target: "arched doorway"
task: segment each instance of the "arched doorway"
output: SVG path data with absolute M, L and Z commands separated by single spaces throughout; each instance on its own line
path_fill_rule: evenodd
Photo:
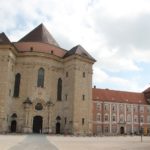
M 120 127 L 120 134 L 124 134 L 124 127 Z
M 35 116 L 33 119 L 33 133 L 42 133 L 42 129 L 43 119 L 41 116 Z
M 11 121 L 11 132 L 14 132 L 12 133 L 16 132 L 17 124 L 16 120 L 12 120 L 14 121 Z
M 56 124 L 56 134 L 60 134 L 60 123 L 58 121 Z

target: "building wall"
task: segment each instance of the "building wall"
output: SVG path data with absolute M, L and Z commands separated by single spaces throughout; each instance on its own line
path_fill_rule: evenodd
M 97 101 L 93 101 L 93 133 L 97 135 L 107 135 L 126 134 L 138 134 L 140 133 L 141 125 L 144 131 L 144 134 L 149 134 L 150 128 L 150 119 L 149 121 L 150 115 L 150 107 L 149 105 L 139 104 L 122 103 L 112 102 L 100 101 L 98 99 Z
M 8 122 L 8 118 L 10 113 L 11 99 L 11 94 L 13 87 L 12 83 L 13 81 L 13 69 L 15 61 L 15 56 L 11 50 L 9 49 L 13 48 L 9 45 L 2 45 L 4 46 L 0 46 L 0 73 L 1 71 L 0 78 L 0 111 L 0 132 L 6 132 L 8 129 L 8 125 L 7 127 Z
M 91 134 L 92 128 L 92 68 L 93 62 L 85 58 L 80 57 L 75 55 L 65 59 L 60 58 L 52 54 L 41 53 L 33 52 L 17 53 L 15 49 L 12 52 L 7 45 L 4 50 L 1 46 L 0 49 L 0 68 L 1 72 L 0 85 L 1 92 L 0 93 L 0 132 L 11 132 L 12 126 L 12 122 L 16 121 L 16 132 L 33 133 L 34 116 L 41 116 L 43 121 L 42 126 L 42 130 L 41 132 L 45 133 L 49 132 L 52 133 L 56 133 L 56 124 L 60 122 L 60 133 L 81 134 Z M 15 75 L 20 72 L 21 78 L 20 83 L 19 96 L 14 98 L 14 93 Z M 44 88 L 38 87 L 37 88 L 38 69 L 43 68 L 45 72 L 44 81 Z M 58 102 L 57 95 L 57 84 L 60 77 L 62 80 L 62 100 Z M 37 103 L 42 104 L 43 108 L 42 110 L 36 110 L 35 107 Z M 32 104 L 23 104 L 28 97 Z M 53 106 L 48 107 L 46 103 L 50 100 L 53 104 Z M 84 125 L 82 122 L 82 118 L 84 118 Z M 60 118 L 59 120 L 55 119 L 59 116 Z M 85 77 L 83 77 L 83 72 L 85 73 Z M 84 94 L 84 100 L 82 99 Z

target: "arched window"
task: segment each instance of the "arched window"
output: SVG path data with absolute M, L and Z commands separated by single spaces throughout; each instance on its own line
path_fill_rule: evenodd
M 14 90 L 14 94 L 13 95 L 14 97 L 18 97 L 19 96 L 20 84 L 21 77 L 20 73 L 17 73 L 15 77 L 15 81 Z
M 60 101 L 62 100 L 62 79 L 60 78 L 58 79 L 57 88 L 57 100 Z
M 11 116 L 11 118 L 14 118 L 12 119 L 17 118 L 17 114 L 15 113 L 14 112 Z
M 56 118 L 57 121 L 60 121 L 61 119 L 60 115 L 59 117 L 58 115 Z
M 44 72 L 45 72 L 43 68 L 40 68 L 38 71 L 38 78 L 37 83 L 37 87 L 44 87 Z

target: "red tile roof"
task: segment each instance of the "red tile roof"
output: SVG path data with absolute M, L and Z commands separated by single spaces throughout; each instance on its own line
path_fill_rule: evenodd
M 99 89 L 93 88 L 92 90 L 93 98 L 94 102 L 95 100 L 104 101 L 114 102 L 125 103 L 138 103 L 147 104 L 146 100 L 144 96 L 144 93 L 133 92 L 121 91 L 114 90 L 104 89 Z
M 66 50 L 63 49 L 55 46 L 53 45 L 48 44 L 44 43 L 36 42 L 16 42 L 18 43 L 14 43 L 15 47 L 17 48 L 19 52 L 28 52 L 32 51 L 46 53 L 52 54 L 52 52 L 54 56 L 55 55 L 59 57 L 63 57 L 65 55 L 66 51 Z
M 43 24 L 41 24 L 38 26 L 22 38 L 17 42 L 11 43 L 13 42 L 10 42 L 6 35 L 4 33 L 0 33 L 0 44 L 6 43 L 6 44 L 10 43 L 11 44 L 17 48 L 18 52 L 30 52 L 34 51 L 36 52 L 47 53 L 52 54 L 59 57 L 64 58 L 74 55 L 76 55 L 76 54 L 88 59 L 93 60 L 95 63 L 95 60 L 82 46 L 78 45 L 74 47 L 70 50 L 68 51 L 61 48 L 60 48 L 58 44 L 49 32 L 45 27 Z

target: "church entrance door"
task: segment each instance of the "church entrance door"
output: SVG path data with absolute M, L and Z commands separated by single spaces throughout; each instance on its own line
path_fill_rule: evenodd
M 56 134 L 60 134 L 60 123 L 58 121 L 56 124 Z
M 43 118 L 40 116 L 35 116 L 33 119 L 33 133 L 42 133 L 42 132 Z
M 120 134 L 124 134 L 125 132 L 124 131 L 124 127 L 120 127 Z
M 16 132 L 17 123 L 16 120 L 13 120 L 11 123 L 11 132 Z

